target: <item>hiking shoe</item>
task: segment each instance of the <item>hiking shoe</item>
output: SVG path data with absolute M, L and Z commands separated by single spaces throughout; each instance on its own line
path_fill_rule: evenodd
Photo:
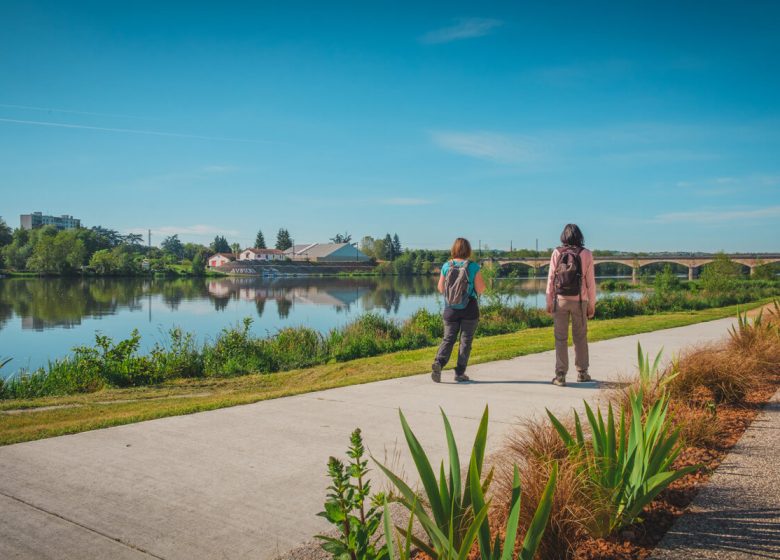
M 562 387 L 566 385 L 565 376 L 560 375 L 556 375 L 551 382 L 555 385 L 560 386 Z
M 591 381 L 591 377 L 588 373 L 587 371 L 583 372 L 578 372 L 577 381 L 580 382 L 586 382 Z
M 441 380 L 441 373 L 442 367 L 439 362 L 434 362 L 431 367 L 431 378 L 435 383 L 439 383 Z
M 463 374 L 457 375 L 456 373 L 455 377 L 455 381 L 459 383 L 463 382 L 467 382 L 471 380 L 470 379 L 465 373 Z

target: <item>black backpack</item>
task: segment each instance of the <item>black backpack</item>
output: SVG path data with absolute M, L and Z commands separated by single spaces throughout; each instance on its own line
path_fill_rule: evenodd
M 571 296 L 581 295 L 582 277 L 582 263 L 580 254 L 583 249 L 582 247 L 567 246 L 558 247 L 560 257 L 554 273 L 554 291 L 555 295 Z

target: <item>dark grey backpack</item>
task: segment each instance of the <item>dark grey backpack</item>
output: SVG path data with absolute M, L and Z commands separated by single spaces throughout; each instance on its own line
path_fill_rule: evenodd
M 582 247 L 564 246 L 558 248 L 560 257 L 554 273 L 554 291 L 555 295 L 573 296 L 577 295 L 581 295 L 582 275 L 582 264 L 580 255 Z
M 445 276 L 444 291 L 445 306 L 454 309 L 463 309 L 468 305 L 471 295 L 472 290 L 469 278 L 469 262 L 468 260 L 459 265 L 450 259 L 448 269 Z

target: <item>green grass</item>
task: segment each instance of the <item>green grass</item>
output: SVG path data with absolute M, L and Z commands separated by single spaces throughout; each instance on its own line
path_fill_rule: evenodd
M 0 445 L 8 444 L 176 415 L 187 414 L 315 391 L 419 374 L 427 372 L 435 352 L 435 347 L 418 349 L 270 374 L 255 374 L 226 378 L 177 379 L 157 386 L 125 389 L 108 389 L 88 394 L 32 399 L 5 400 L 0 402 Z M 764 305 L 768 300 L 750 304 L 697 311 L 647 315 L 590 322 L 588 339 L 592 342 L 735 316 L 738 309 L 748 309 Z M 474 364 L 511 358 L 553 349 L 554 343 L 551 326 L 476 339 L 469 363 Z M 7 410 L 34 409 L 10 415 Z M 38 410 L 43 407 L 60 407 Z

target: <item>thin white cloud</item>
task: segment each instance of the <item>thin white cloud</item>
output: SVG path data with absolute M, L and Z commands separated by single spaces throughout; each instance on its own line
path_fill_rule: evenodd
M 432 141 L 442 149 L 476 158 L 489 160 L 509 164 L 516 164 L 527 163 L 538 158 L 530 140 L 517 137 L 483 131 L 479 132 L 435 131 L 431 133 Z
M 484 18 L 463 18 L 456 21 L 452 26 L 430 31 L 423 35 L 419 38 L 420 42 L 426 44 L 440 44 L 465 39 L 481 37 L 489 34 L 502 25 L 502 21 L 496 19 Z
M 4 118 L 0 118 L 0 122 L 28 125 L 76 129 L 81 129 L 108 132 L 124 133 L 145 135 L 197 139 L 213 141 L 222 141 L 246 143 L 273 143 L 270 141 L 235 138 L 206 136 L 151 130 L 104 127 L 44 121 L 38 121 Z
M 395 198 L 385 199 L 380 202 L 384 205 L 399 206 L 413 206 L 428 205 L 433 204 L 433 201 L 427 199 L 417 198 L 402 198 Z
M 4 104 L 0 103 L 0 108 L 19 109 L 31 111 L 36 111 L 50 113 L 55 113 L 72 114 L 94 116 L 101 116 L 110 117 L 149 120 L 157 120 L 151 117 L 145 117 L 134 115 L 96 112 L 64 109 L 43 107 L 12 104 Z
M 750 220 L 766 218 L 775 218 L 780 217 L 780 206 L 771 206 L 763 208 L 724 210 L 702 210 L 666 213 L 656 216 L 652 221 L 663 224 L 684 222 L 691 223 L 712 223 L 725 222 L 739 220 Z
M 202 168 L 203 173 L 227 173 L 235 171 L 238 169 L 236 166 L 226 165 L 207 165 Z
M 186 236 L 206 236 L 221 235 L 235 237 L 241 236 L 239 230 L 221 228 L 213 225 L 195 224 L 197 225 L 179 226 L 174 226 L 170 225 L 154 227 L 151 228 L 151 233 L 156 236 L 169 236 L 173 235 Z M 136 228 L 127 229 L 127 233 L 135 233 L 146 234 L 149 228 Z

